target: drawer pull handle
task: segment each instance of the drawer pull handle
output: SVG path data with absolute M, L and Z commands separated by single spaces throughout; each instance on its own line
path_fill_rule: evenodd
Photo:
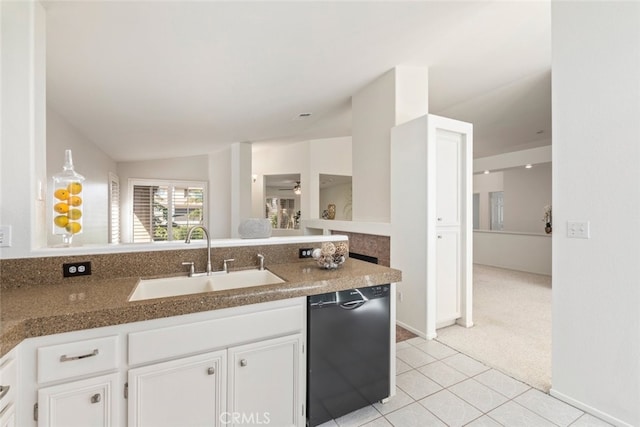
M 240 362 L 240 366 L 245 367 L 249 364 L 248 363 L 246 359 L 241 359 Z
M 8 386 L 0 386 L 0 399 L 1 399 L 9 392 L 10 386 L 11 385 L 6 385 Z
M 96 404 L 94 403 L 99 403 L 101 400 L 101 395 L 99 394 L 94 394 L 91 398 L 91 403 Z
M 440 217 L 436 219 L 439 221 L 442 221 L 443 218 Z
M 214 375 L 215 373 L 215 368 L 213 367 L 209 367 L 207 371 L 208 375 Z
M 74 356 L 70 357 L 66 355 L 62 355 L 60 358 L 60 362 L 64 362 L 82 359 L 96 356 L 100 353 L 98 349 L 94 349 L 92 353 L 76 356 Z

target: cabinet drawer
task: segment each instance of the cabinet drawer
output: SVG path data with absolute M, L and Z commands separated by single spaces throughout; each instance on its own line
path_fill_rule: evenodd
M 304 307 L 300 305 L 237 315 L 206 321 L 128 334 L 128 349 L 129 365 L 134 365 L 173 358 L 202 352 L 267 338 L 300 332 L 304 327 Z
M 0 367 L 0 414 L 5 412 L 8 406 L 14 402 L 17 384 L 17 364 L 16 360 L 12 358 L 5 359 Z
M 37 348 L 37 383 L 43 383 L 82 376 L 84 375 L 113 370 L 118 367 L 118 336 L 106 337 Z

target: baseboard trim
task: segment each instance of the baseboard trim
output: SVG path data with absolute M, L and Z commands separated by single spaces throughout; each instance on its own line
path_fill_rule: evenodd
M 633 427 L 632 425 L 625 422 L 619 419 L 581 402 L 570 397 L 558 391 L 553 388 L 551 388 L 549 392 L 551 396 L 556 398 L 569 404 L 609 423 L 619 427 Z
M 427 339 L 433 339 L 431 338 L 427 338 L 426 334 L 425 333 L 414 328 L 400 321 L 396 320 L 396 325 L 397 325 L 409 331 L 422 338 Z

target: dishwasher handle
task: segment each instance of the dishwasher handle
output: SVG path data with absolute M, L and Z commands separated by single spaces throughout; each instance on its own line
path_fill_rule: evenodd
M 353 310 L 358 308 L 365 304 L 367 301 L 362 299 L 360 300 L 356 300 L 347 302 L 340 304 L 340 308 L 347 310 Z

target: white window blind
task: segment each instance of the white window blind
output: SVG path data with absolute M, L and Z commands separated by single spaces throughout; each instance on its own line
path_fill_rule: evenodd
M 133 229 L 133 242 L 146 242 L 178 240 L 185 239 L 188 229 L 196 225 L 204 225 L 206 184 L 202 182 L 158 181 L 139 181 L 133 180 L 131 184 L 133 215 L 132 219 Z M 196 230 L 192 237 L 196 239 L 203 238 L 202 230 Z
M 109 230 L 108 243 L 120 243 L 120 193 L 119 178 L 115 175 L 109 172 L 109 214 L 108 218 L 109 222 L 108 224 Z

